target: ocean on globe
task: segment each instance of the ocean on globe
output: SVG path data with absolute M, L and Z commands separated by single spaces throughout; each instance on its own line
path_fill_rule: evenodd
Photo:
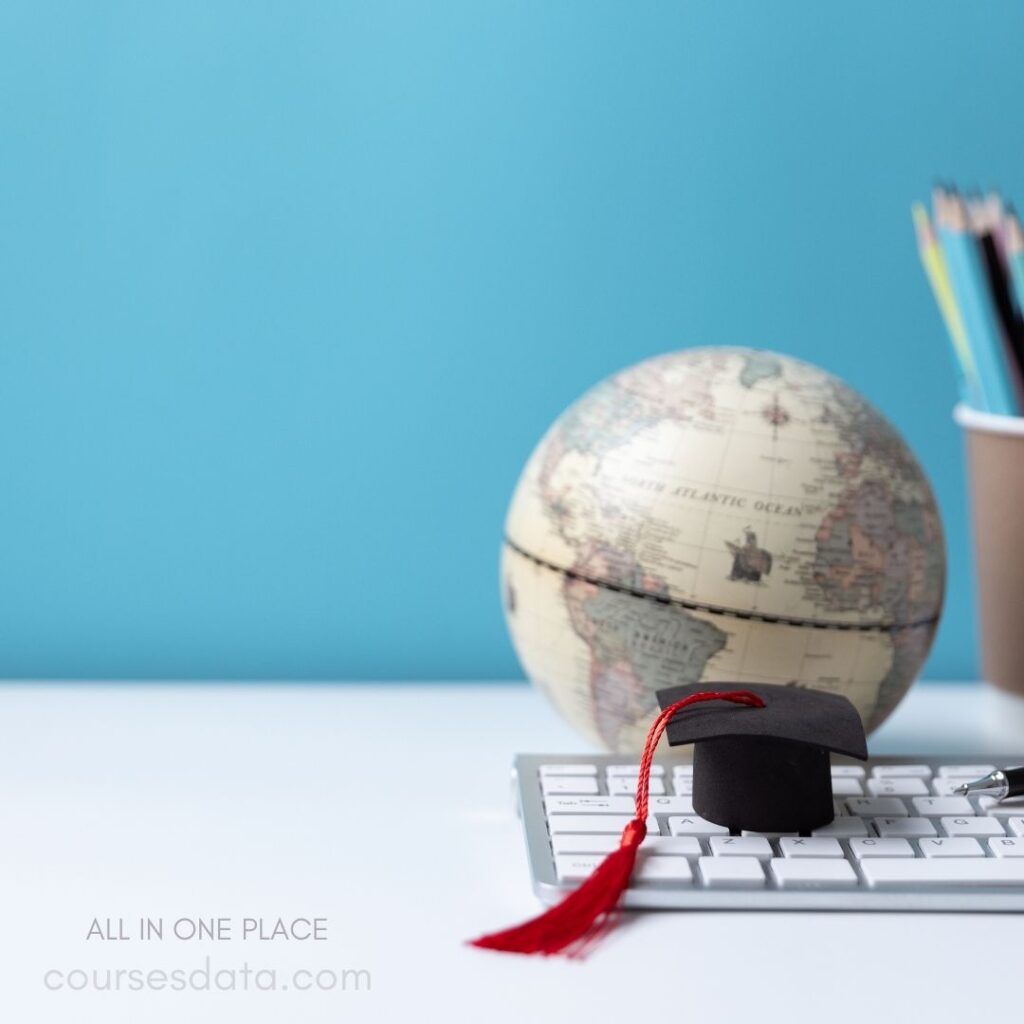
M 922 468 L 895 429 L 861 395 L 819 368 L 780 354 L 736 348 L 694 348 L 652 358 L 603 380 L 568 409 L 542 439 L 523 471 L 508 512 L 502 562 L 505 611 L 514 647 L 527 674 L 571 724 L 597 745 L 620 752 L 638 750 L 657 708 L 656 690 L 681 683 L 744 682 L 801 686 L 844 695 L 855 705 L 869 731 L 885 719 L 909 688 L 928 653 L 938 622 L 944 593 L 945 561 L 940 513 Z

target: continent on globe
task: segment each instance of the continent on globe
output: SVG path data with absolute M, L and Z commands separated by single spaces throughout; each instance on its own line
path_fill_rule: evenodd
M 575 632 L 588 647 L 590 658 L 590 690 L 595 712 L 595 725 L 606 746 L 617 748 L 623 723 L 647 720 L 659 710 L 654 692 L 680 679 L 695 682 L 701 679 L 709 659 L 726 645 L 726 636 L 720 629 L 654 598 L 636 598 L 631 587 L 635 581 L 666 592 L 657 579 L 638 580 L 642 573 L 640 566 L 616 552 L 597 548 L 575 567 L 577 573 L 564 579 L 564 600 Z M 592 577 L 616 581 L 623 589 L 614 589 L 587 581 Z
M 782 355 L 735 348 L 697 348 L 649 359 L 600 383 L 566 411 L 542 440 L 525 467 L 509 509 L 502 563 L 507 622 L 524 670 L 572 723 L 597 744 L 621 751 L 636 749 L 656 708 L 655 690 L 679 683 L 730 681 L 800 685 L 843 694 L 853 701 L 869 729 L 889 715 L 913 680 L 930 648 L 942 605 L 945 569 L 941 520 L 925 476 L 899 434 L 858 394 L 820 369 Z

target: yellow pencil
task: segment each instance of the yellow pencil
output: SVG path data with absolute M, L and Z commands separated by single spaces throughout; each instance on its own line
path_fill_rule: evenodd
M 969 404 L 976 408 L 980 408 L 981 390 L 976 368 L 961 315 L 950 280 L 943 253 L 927 213 L 922 204 L 916 202 L 912 209 L 920 257 L 951 340 L 960 377 L 962 397 Z

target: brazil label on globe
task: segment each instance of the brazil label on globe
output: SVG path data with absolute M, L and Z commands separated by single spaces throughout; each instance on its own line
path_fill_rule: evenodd
M 856 392 L 816 367 L 781 355 L 744 349 L 704 348 L 680 351 L 645 361 L 600 383 L 566 411 L 544 437 L 524 469 L 509 510 L 502 563 L 506 615 L 514 645 L 526 673 L 574 726 L 600 746 L 619 751 L 638 750 L 657 707 L 655 690 L 676 684 L 724 681 L 806 686 L 847 696 L 872 730 L 892 711 L 916 676 L 930 648 L 942 605 L 945 571 L 943 535 L 937 505 L 921 468 L 895 429 Z

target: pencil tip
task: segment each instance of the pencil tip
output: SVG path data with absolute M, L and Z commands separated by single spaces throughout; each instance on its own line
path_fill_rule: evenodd
M 935 237 L 933 228 L 925 206 L 919 202 L 915 202 L 912 206 L 911 212 L 919 247 L 924 248 L 934 243 Z
M 1006 234 L 1006 248 L 1008 252 L 1016 254 L 1024 251 L 1024 231 L 1017 214 L 1013 208 L 1008 206 L 1006 210 L 1005 222 Z

